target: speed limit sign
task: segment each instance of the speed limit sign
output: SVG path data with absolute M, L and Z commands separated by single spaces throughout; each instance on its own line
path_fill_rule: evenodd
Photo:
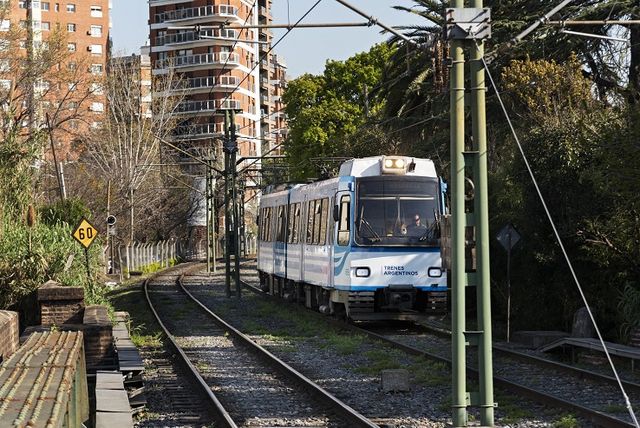
M 96 228 L 89 223 L 84 217 L 78 227 L 74 231 L 72 235 L 79 243 L 85 247 L 85 249 L 89 247 L 95 239 L 98 233 Z

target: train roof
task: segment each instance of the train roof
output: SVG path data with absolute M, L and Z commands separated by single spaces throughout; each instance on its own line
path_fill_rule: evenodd
M 339 176 L 344 177 L 350 176 L 355 177 L 364 177 L 385 175 L 391 173 L 398 175 L 430 177 L 437 177 L 435 166 L 432 160 L 421 158 L 402 156 L 386 156 L 377 156 L 350 160 L 343 163 L 340 169 Z M 392 168 L 385 168 L 385 162 L 392 162 L 401 160 L 403 167 L 394 172 Z

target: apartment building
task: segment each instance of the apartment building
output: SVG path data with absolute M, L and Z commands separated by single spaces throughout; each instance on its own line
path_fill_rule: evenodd
M 72 144 L 82 139 L 89 127 L 98 127 L 103 120 L 105 105 L 100 83 L 105 70 L 109 52 L 110 10 L 110 0 L 41 1 L 37 0 L 6 0 L 0 2 L 2 17 L 0 24 L 0 37 L 7 49 L 0 65 L 0 91 L 30 91 L 18 82 L 21 71 L 17 69 L 25 64 L 19 59 L 32 55 L 38 61 L 38 52 L 47 50 L 53 33 L 61 37 L 68 54 L 56 61 L 51 61 L 51 67 L 40 75 L 33 83 L 33 95 L 29 102 L 32 111 L 31 126 L 44 127 L 47 114 L 55 124 L 56 142 L 59 147 L 58 159 L 74 159 L 79 148 Z M 19 48 L 15 53 L 9 48 L 12 44 L 11 37 L 19 37 Z
M 178 109 L 180 120 L 173 137 L 173 143 L 193 153 L 203 155 L 208 147 L 214 147 L 221 154 L 225 112 L 236 109 L 236 134 L 238 138 L 239 158 L 260 156 L 280 141 L 283 134 L 275 131 L 286 127 L 283 121 L 275 122 L 275 110 L 282 107 L 274 102 L 274 96 L 281 96 L 286 69 L 281 60 L 275 61 L 270 51 L 273 36 L 271 30 L 264 28 L 226 28 L 271 24 L 271 0 L 149 0 L 149 16 L 152 70 L 154 76 L 169 75 L 177 72 L 181 77 L 181 92 L 185 97 Z M 188 223 L 192 226 L 204 226 L 205 220 L 203 210 L 194 209 L 194 214 Z M 250 189 L 258 184 L 256 175 L 241 178 Z M 195 178 L 194 187 L 204 189 L 204 179 Z
M 129 56 L 114 57 L 109 60 L 107 72 L 115 79 L 132 79 L 137 88 L 131 92 L 139 99 L 133 100 L 138 104 L 140 117 L 152 118 L 152 70 L 148 47 L 142 47 L 140 55 L 133 54 Z
M 154 75 L 161 75 L 173 72 L 181 74 L 185 97 L 179 107 L 180 123 L 175 132 L 174 140 L 192 148 L 206 145 L 222 136 L 225 110 L 237 110 L 236 123 L 240 154 L 253 156 L 259 154 L 260 122 L 259 69 L 254 66 L 259 57 L 257 45 L 258 33 L 255 29 L 238 29 L 212 28 L 197 30 L 195 26 L 217 26 L 223 23 L 234 25 L 254 24 L 258 22 L 259 4 L 243 0 L 221 0 L 217 1 L 203 0 L 188 1 L 180 0 L 150 0 L 150 25 L 151 57 Z

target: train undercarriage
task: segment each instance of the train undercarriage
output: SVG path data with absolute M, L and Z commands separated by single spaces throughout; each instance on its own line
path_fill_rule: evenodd
M 315 285 L 292 281 L 260 271 L 260 284 L 263 291 L 291 302 L 296 302 L 309 308 L 325 314 L 356 321 L 395 320 L 409 320 L 428 315 L 438 315 L 446 313 L 448 309 L 448 291 L 426 291 L 418 290 L 410 286 L 393 286 L 372 291 L 364 291 L 360 292 L 336 290 Z

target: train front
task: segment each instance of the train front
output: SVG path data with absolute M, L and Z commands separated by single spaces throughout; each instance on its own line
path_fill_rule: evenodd
M 354 202 L 351 211 L 351 222 L 350 245 L 344 256 L 344 279 L 349 276 L 349 316 L 354 319 L 405 318 L 409 314 L 444 312 L 447 304 L 447 279 L 441 260 L 440 235 L 441 216 L 444 211 L 444 188 L 436 173 L 433 161 L 426 159 L 382 156 L 378 158 L 354 160 L 350 167 L 347 187 L 351 188 Z

